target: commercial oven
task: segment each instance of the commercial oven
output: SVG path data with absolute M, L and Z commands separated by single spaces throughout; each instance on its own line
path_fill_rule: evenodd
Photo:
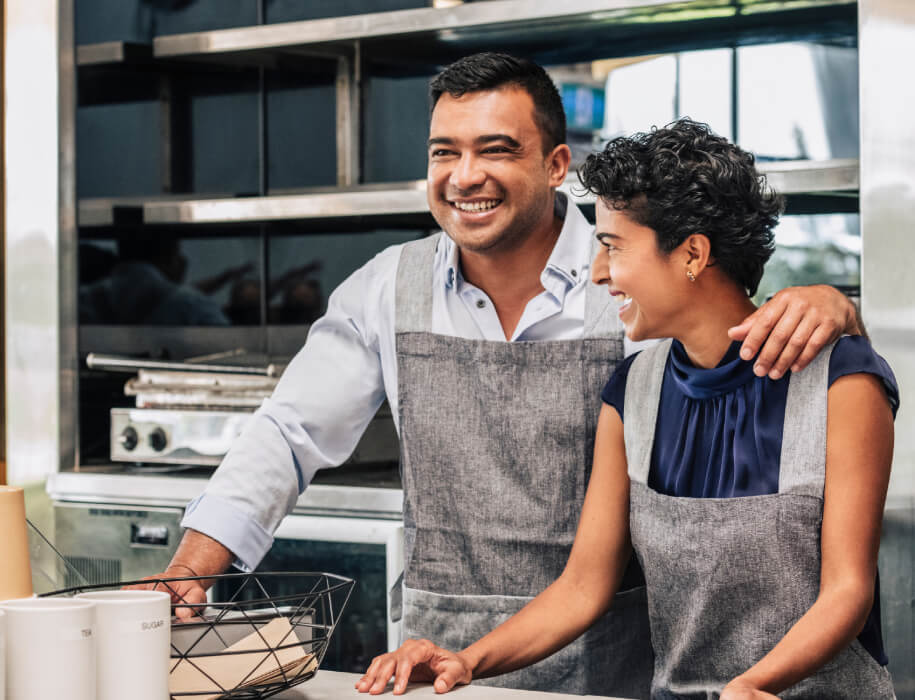
M 343 671 L 363 671 L 374 656 L 397 647 L 400 641 L 398 582 L 403 560 L 403 527 L 400 518 L 401 498 L 399 490 L 317 485 L 301 497 L 293 513 L 285 518 L 276 532 L 273 546 L 257 568 L 262 571 L 326 571 L 356 579 L 356 585 L 324 661 L 324 668 Z M 55 502 L 55 545 L 68 564 L 62 586 L 134 580 L 165 570 L 181 537 L 182 502 L 200 492 L 206 481 L 196 477 L 57 474 L 50 479 L 48 488 Z M 227 600 L 237 593 L 223 580 L 209 592 L 213 601 Z M 275 596 L 283 590 L 267 591 Z

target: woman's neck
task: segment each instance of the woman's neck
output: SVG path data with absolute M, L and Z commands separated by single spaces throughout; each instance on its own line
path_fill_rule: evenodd
M 712 368 L 717 366 L 728 350 L 732 342 L 727 333 L 728 329 L 739 324 L 756 309 L 752 302 L 742 291 L 729 285 L 729 289 L 710 290 L 705 294 L 699 294 L 691 304 L 691 313 L 687 314 L 683 329 L 675 336 L 683 345 L 688 356 L 693 365 L 700 368 Z

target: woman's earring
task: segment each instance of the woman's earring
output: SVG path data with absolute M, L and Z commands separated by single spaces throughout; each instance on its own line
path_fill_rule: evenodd
M 692 271 L 688 268 L 687 267 L 686 274 L 687 276 L 691 283 L 696 281 L 696 277 Z

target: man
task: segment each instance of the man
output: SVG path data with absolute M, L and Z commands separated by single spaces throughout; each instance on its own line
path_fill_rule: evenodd
M 189 528 L 166 574 L 176 576 L 218 574 L 234 561 L 253 568 L 270 547 L 272 533 L 317 469 L 343 462 L 386 394 L 397 421 L 401 440 L 405 526 L 404 635 L 427 637 L 448 648 L 460 648 L 516 611 L 562 571 L 573 539 L 588 476 L 601 387 L 625 352 L 621 328 L 613 302 L 588 281 L 593 239 L 591 226 L 556 188 L 565 180 L 570 160 L 561 101 L 545 71 L 531 62 L 499 54 L 477 54 L 454 63 L 433 80 L 428 175 L 429 207 L 446 234 L 385 250 L 341 285 L 274 392 L 253 418 L 199 499 L 190 504 L 183 525 Z M 609 616 L 574 644 L 540 664 L 495 680 L 516 687 L 637 697 L 647 696 L 652 662 L 638 569 L 630 571 Z M 854 331 L 853 307 L 837 292 L 824 287 L 783 292 L 738 328 L 752 357 L 774 329 L 757 362 L 759 372 L 780 372 L 808 360 L 847 325 Z M 203 600 L 202 588 L 184 591 L 189 601 Z

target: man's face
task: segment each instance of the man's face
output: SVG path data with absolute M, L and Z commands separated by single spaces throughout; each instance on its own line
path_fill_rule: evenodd
M 462 249 L 482 253 L 506 250 L 524 240 L 538 227 L 552 222 L 552 189 L 561 184 L 566 175 L 569 159 L 567 146 L 561 145 L 544 154 L 542 134 L 534 121 L 534 107 L 532 99 L 526 91 L 516 86 L 501 89 L 468 93 L 460 97 L 443 94 L 433 110 L 430 127 L 427 196 L 431 212 L 439 224 Z

